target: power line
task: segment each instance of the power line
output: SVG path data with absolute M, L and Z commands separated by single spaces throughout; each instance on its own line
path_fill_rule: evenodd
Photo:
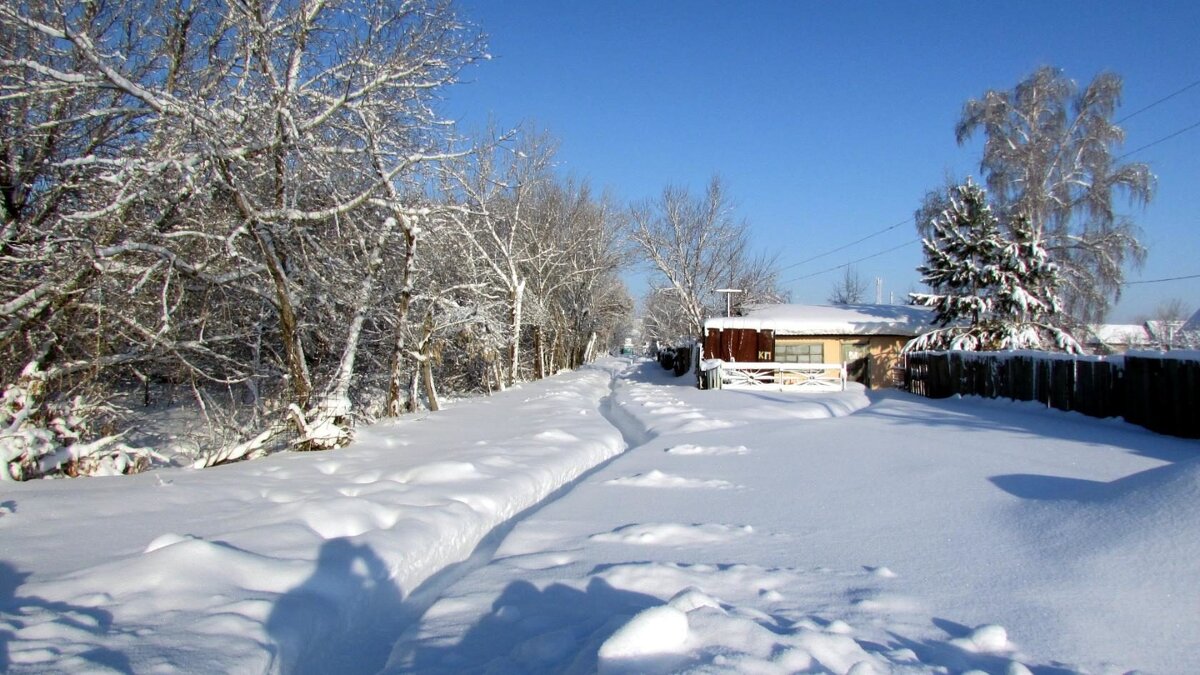
M 1127 286 L 1132 285 L 1146 284 L 1167 282 L 1200 278 L 1200 274 L 1192 274 L 1194 275 L 1189 275 L 1166 278 L 1155 279 L 1123 282 L 1125 283 L 1122 284 Z
M 1115 122 L 1115 124 L 1120 124 L 1131 118 L 1157 106 L 1192 88 L 1200 85 L 1200 79 L 1185 86 L 1180 89 L 1161 98 L 1123 117 Z
M 847 249 L 914 221 L 915 217 L 910 216 L 901 221 L 883 228 L 859 239 L 783 267 L 777 271 L 782 272 Z M 860 262 L 886 254 L 920 241 L 918 238 L 868 256 L 783 282 L 787 284 L 841 269 Z M 1199 79 L 1123 117 L 1114 123 L 1118 124 L 1157 106 L 1200 84 Z M 1200 126 L 1200 121 L 1192 124 L 1130 151 L 1115 159 L 1119 160 L 1167 141 Z M 1124 285 L 1129 285 L 1196 278 L 1197 275 L 1157 280 L 1128 282 Z
M 1200 121 L 1199 121 L 1158 139 L 1123 154 L 1115 159 L 1119 160 L 1154 146 L 1171 139 L 1195 128 L 1200 127 Z
M 777 271 L 784 271 L 841 251 L 897 228 L 907 224 L 913 220 L 913 217 L 909 217 L 901 221 L 859 239 L 838 247 L 781 268 Z
M 919 237 L 898 245 L 839 265 L 838 265 L 816 272 L 801 276 L 782 282 L 784 284 L 790 284 L 805 279 L 841 269 L 857 263 L 872 259 L 895 251 L 921 241 Z

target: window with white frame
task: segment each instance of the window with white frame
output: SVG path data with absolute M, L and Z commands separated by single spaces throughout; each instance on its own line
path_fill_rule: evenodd
M 810 342 L 808 343 L 776 343 L 776 361 L 788 363 L 824 363 L 823 342 Z

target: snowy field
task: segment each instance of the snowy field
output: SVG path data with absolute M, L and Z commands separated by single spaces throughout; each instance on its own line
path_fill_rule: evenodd
M 643 672 L 1024 673 L 1195 673 L 1200 664 L 1200 442 L 1163 437 L 1127 424 L 996 401 L 930 401 L 898 393 L 784 394 L 697 390 L 651 363 L 608 362 L 429 415 L 362 428 L 354 446 L 330 453 L 288 454 L 216 469 L 7 485 L 0 499 L 0 666 L 14 672 Z

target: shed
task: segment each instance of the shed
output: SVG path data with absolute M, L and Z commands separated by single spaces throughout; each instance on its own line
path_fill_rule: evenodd
M 902 305 L 818 305 L 774 304 L 749 307 L 743 316 L 708 319 L 705 323 L 704 358 L 733 362 L 818 363 L 844 363 L 848 365 L 849 376 L 872 388 L 892 386 L 892 372 L 899 364 L 901 350 L 908 341 L 930 329 L 933 313 L 928 308 Z

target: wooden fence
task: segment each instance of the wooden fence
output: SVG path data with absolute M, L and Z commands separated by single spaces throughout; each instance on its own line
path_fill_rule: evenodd
M 1034 353 L 921 352 L 907 355 L 904 365 L 904 390 L 932 398 L 943 398 L 958 394 L 1026 401 L 1038 401 L 1050 407 L 1097 417 L 1120 417 L 1160 433 L 1189 438 L 1200 438 L 1200 359 L 1177 357 L 1173 355 L 1126 355 L 1103 360 L 1096 358 Z

